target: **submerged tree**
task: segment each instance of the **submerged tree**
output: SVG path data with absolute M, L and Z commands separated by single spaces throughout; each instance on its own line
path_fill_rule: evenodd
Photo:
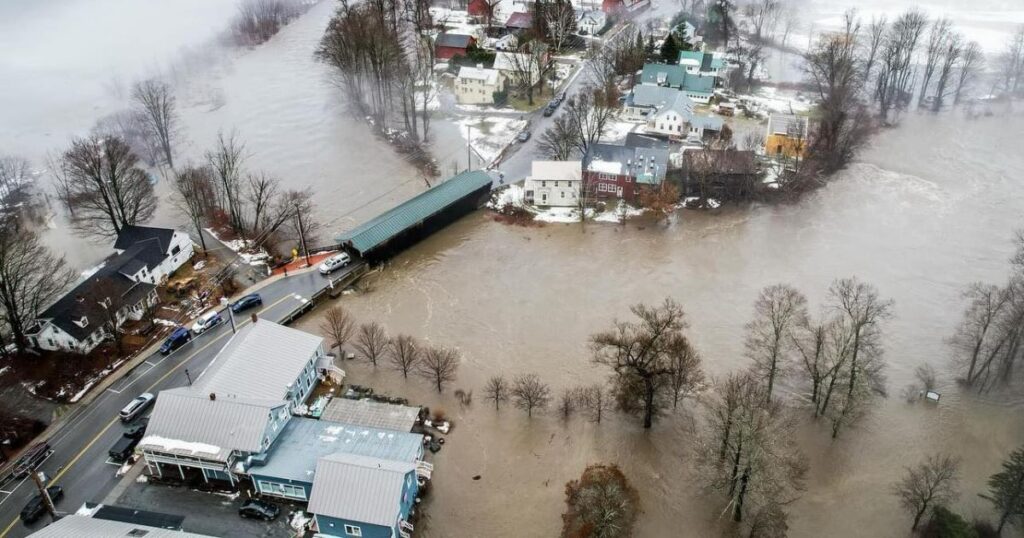
M 376 368 L 381 357 L 383 357 L 387 349 L 389 339 L 383 327 L 378 322 L 371 322 L 360 325 L 355 337 L 354 346 L 358 353 L 368 360 Z
M 496 410 L 499 410 L 502 403 L 508 400 L 509 396 L 510 388 L 504 376 L 500 375 L 496 375 L 489 378 L 484 388 L 484 398 L 494 403 Z
M 138 108 L 139 115 L 142 119 L 146 132 L 154 145 L 160 148 L 163 160 L 169 168 L 174 169 L 173 153 L 178 134 L 178 118 L 175 98 L 169 85 L 162 81 L 154 79 L 148 79 L 135 84 L 132 90 L 132 98 Z
M 707 421 L 697 440 L 698 473 L 701 481 L 711 489 L 725 495 L 731 508 L 733 520 L 739 522 L 746 516 L 772 506 L 781 507 L 795 500 L 802 489 L 807 464 L 796 445 L 794 434 L 795 421 L 792 414 L 776 400 L 766 399 L 764 386 L 748 372 L 731 374 L 714 385 L 714 394 L 707 402 Z
M 903 477 L 893 485 L 893 492 L 899 499 L 902 506 L 913 515 L 911 530 L 916 530 L 922 518 L 930 508 L 945 505 L 958 497 L 957 487 L 959 479 L 959 459 L 951 456 L 935 454 L 927 457 L 925 461 L 913 467 L 908 467 Z
M 62 155 L 55 171 L 60 199 L 69 212 L 73 227 L 80 233 L 105 237 L 116 236 L 124 226 L 142 224 L 151 218 L 156 208 L 157 201 L 152 182 L 147 173 L 138 167 L 138 158 L 123 140 L 114 136 L 74 139 L 70 148 Z
M 187 165 L 175 174 L 174 189 L 172 200 L 181 215 L 185 217 L 192 226 L 200 241 L 201 246 L 205 253 L 207 249 L 205 242 L 204 224 L 216 206 L 216 197 L 212 171 L 208 167 Z
M 461 357 L 458 351 L 452 348 L 433 346 L 427 346 L 419 362 L 418 371 L 421 376 L 430 381 L 436 388 L 439 393 L 443 392 L 443 387 L 456 379 L 457 370 L 461 361 Z
M 641 511 L 639 495 L 616 465 L 605 465 L 595 464 L 587 467 L 579 480 L 570 481 L 566 485 L 566 512 L 562 515 L 563 525 L 561 536 L 565 538 L 625 538 L 633 535 L 633 526 Z
M 806 298 L 796 289 L 784 284 L 777 284 L 763 288 L 754 305 L 754 318 L 747 325 L 747 335 L 745 344 L 747 355 L 754 361 L 753 369 L 766 384 L 766 399 L 770 400 L 773 396 L 776 380 L 787 369 L 789 360 L 787 352 L 791 334 L 795 327 L 805 324 L 807 317 Z
M 421 359 L 420 345 L 412 336 L 406 335 L 399 335 L 390 340 L 388 348 L 389 358 L 394 368 L 402 373 L 404 378 L 408 378 L 408 374 L 416 368 Z
M 681 362 L 680 357 L 694 352 L 684 333 L 686 326 L 682 307 L 672 299 L 667 299 L 657 308 L 641 304 L 631 307 L 631 311 L 639 320 L 635 322 L 615 322 L 613 329 L 590 336 L 594 362 L 609 367 L 612 371 L 612 383 L 615 388 L 616 400 L 620 409 L 640 415 L 645 428 L 651 428 L 654 420 L 670 402 L 671 379 L 677 364 L 685 364 L 690 371 L 689 379 L 698 379 L 699 361 L 687 360 Z
M 339 305 L 335 305 L 328 309 L 325 313 L 324 318 L 320 325 L 320 330 L 330 338 L 332 348 L 338 348 L 339 352 L 342 352 L 345 345 L 352 337 L 356 330 L 354 318 L 348 311 Z M 375 331 L 369 331 L 374 333 L 373 344 L 373 349 L 376 350 L 376 335 Z
M 518 408 L 527 412 L 528 416 L 532 418 L 532 412 L 536 409 L 545 409 L 551 400 L 550 388 L 547 384 L 541 381 L 538 375 L 532 373 L 519 375 L 514 379 L 511 388 L 510 393 L 515 404 Z
M 76 276 L 67 266 L 63 258 L 55 255 L 41 243 L 37 234 L 8 221 L 4 223 L 0 237 L 0 307 L 3 321 L 18 350 L 24 350 L 29 346 L 26 332 L 42 310 L 58 298 Z

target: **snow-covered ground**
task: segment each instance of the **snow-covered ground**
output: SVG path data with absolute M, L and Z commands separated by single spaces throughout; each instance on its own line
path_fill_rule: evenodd
M 615 143 L 623 141 L 629 133 L 641 130 L 642 124 L 638 123 L 618 120 L 609 123 L 606 127 L 601 138 L 601 142 L 606 143 Z
M 481 117 L 474 116 L 455 119 L 453 122 L 459 127 L 460 133 L 464 139 L 468 136 L 472 147 L 484 161 L 489 162 L 496 158 L 505 147 L 513 142 L 518 133 L 526 127 L 527 121 L 522 119 L 502 117 Z
M 265 265 L 270 255 L 261 247 L 255 247 L 251 241 L 242 239 L 228 240 L 224 240 L 219 237 L 214 229 L 210 228 L 206 228 L 205 230 L 228 248 L 233 251 L 247 264 L 256 266 L 261 265 Z

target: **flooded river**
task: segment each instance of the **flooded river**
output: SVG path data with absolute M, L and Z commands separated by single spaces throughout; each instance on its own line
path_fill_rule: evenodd
M 692 336 L 713 376 L 744 367 L 742 331 L 759 288 L 780 281 L 797 285 L 818 306 L 833 278 L 852 275 L 877 285 L 883 295 L 895 299 L 895 318 L 885 327 L 890 397 L 866 421 L 833 444 L 824 429 L 809 424 L 800 435 L 811 469 L 807 492 L 792 508 L 791 536 L 904 536 L 908 522 L 888 488 L 904 467 L 939 449 L 963 456 L 963 497 L 958 507 L 969 515 L 989 516 L 985 502 L 976 496 L 1005 453 L 1024 442 L 1024 396 L 996 404 L 961 395 L 948 374 L 941 379 L 941 405 L 908 405 L 898 395 L 918 365 L 928 361 L 945 375 L 950 352 L 944 343 L 961 316 L 960 290 L 972 280 L 1000 281 L 1006 274 L 1013 229 L 1024 224 L 1024 157 L 1017 146 L 1024 131 L 1024 116 L 966 121 L 958 117 L 910 116 L 901 128 L 880 134 L 861 160 L 827 187 L 797 204 L 705 214 L 687 211 L 671 224 L 589 225 L 583 234 L 577 224 L 522 228 L 495 223 L 483 212 L 466 218 L 396 258 L 382 274 L 368 281 L 369 291 L 342 300 L 360 320 L 379 320 L 392 333 L 406 333 L 440 344 L 457 346 L 465 356 L 455 387 L 477 392 L 473 406 L 461 409 L 449 393 L 439 398 L 420 380 L 405 381 L 386 367 L 377 372 L 357 362 L 345 365 L 354 382 L 402 394 L 455 415 L 457 426 L 438 457 L 430 512 L 432 536 L 553 536 L 559 527 L 564 483 L 592 462 L 618 462 L 640 489 L 644 507 L 639 536 L 713 536 L 720 504 L 703 494 L 689 476 L 687 413 L 678 413 L 644 433 L 635 421 L 619 417 L 597 426 L 575 416 L 567 423 L 552 413 L 530 420 L 512 408 L 496 413 L 481 400 L 482 385 L 490 375 L 537 372 L 555 389 L 604 380 L 606 373 L 591 365 L 585 344 L 588 334 L 606 327 L 634 302 L 676 297 L 688 311 Z M 302 319 L 300 325 L 315 330 L 317 319 Z

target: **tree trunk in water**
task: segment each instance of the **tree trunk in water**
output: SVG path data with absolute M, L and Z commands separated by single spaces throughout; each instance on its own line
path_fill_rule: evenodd
M 928 504 L 926 501 L 921 507 L 914 517 L 911 530 L 914 531 L 916 530 L 919 524 L 922 517 L 927 509 Z
M 742 511 L 749 480 L 750 469 L 748 465 L 744 470 L 743 476 L 741 478 L 741 487 L 735 506 L 733 518 L 735 522 L 742 522 Z
M 644 380 L 645 386 L 644 418 L 644 428 L 647 429 L 651 428 L 653 424 L 654 404 L 655 389 L 652 380 L 648 379 Z

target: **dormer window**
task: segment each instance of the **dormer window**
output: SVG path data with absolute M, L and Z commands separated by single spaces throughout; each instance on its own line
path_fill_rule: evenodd
M 81 328 L 84 328 L 88 326 L 89 322 L 88 323 L 88 319 L 86 316 L 82 316 L 80 319 L 72 321 Z

